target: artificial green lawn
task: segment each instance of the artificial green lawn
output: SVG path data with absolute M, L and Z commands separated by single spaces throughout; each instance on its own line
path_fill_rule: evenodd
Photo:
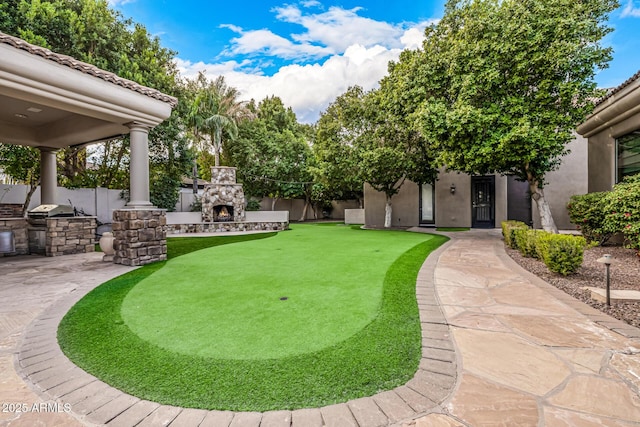
M 292 230 L 273 236 L 257 235 L 169 240 L 170 262 L 147 265 L 103 284 L 77 303 L 62 321 L 58 334 L 61 348 L 76 364 L 112 385 L 141 398 L 179 406 L 242 411 L 259 411 L 320 406 L 372 394 L 404 383 L 414 375 L 421 356 L 421 335 L 415 295 L 416 273 L 427 255 L 445 241 L 445 237 L 394 231 L 361 230 L 335 225 L 293 225 Z M 188 253 L 195 246 L 203 250 Z

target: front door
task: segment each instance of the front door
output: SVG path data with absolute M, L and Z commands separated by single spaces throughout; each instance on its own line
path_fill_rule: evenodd
M 472 176 L 472 228 L 495 228 L 495 176 Z

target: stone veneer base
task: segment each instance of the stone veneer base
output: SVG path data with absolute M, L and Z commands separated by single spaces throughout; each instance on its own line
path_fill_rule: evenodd
M 196 233 L 219 232 L 231 232 L 254 231 L 280 231 L 288 229 L 289 223 L 287 222 L 202 222 L 204 223 L 186 224 L 173 224 L 167 225 L 167 234 L 181 234 Z
M 130 209 L 114 210 L 112 228 L 114 239 L 114 248 L 115 252 L 113 262 L 117 264 L 136 266 L 167 260 L 166 229 L 166 213 L 165 209 L 149 209 Z
M 97 223 L 96 217 L 55 217 L 46 219 L 46 239 L 45 256 L 55 256 L 94 252 L 96 240 L 95 239 Z

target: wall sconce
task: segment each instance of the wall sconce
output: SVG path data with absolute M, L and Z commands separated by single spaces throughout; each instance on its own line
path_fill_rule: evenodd
M 451 194 L 455 194 L 456 190 L 456 186 L 455 183 L 452 183 L 450 187 L 450 190 Z

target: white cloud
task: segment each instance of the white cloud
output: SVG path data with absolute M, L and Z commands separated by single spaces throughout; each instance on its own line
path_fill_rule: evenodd
M 258 30 L 244 31 L 237 27 L 226 25 L 224 27 L 231 28 L 241 36 L 231 39 L 231 46 L 222 54 L 226 56 L 245 55 L 263 55 L 272 56 L 285 59 L 306 60 L 313 58 L 321 58 L 334 53 L 334 51 L 325 47 L 315 45 L 308 43 L 295 43 L 266 29 Z
M 379 44 L 391 47 L 399 47 L 399 39 L 404 30 L 400 26 L 359 16 L 357 12 L 362 9 L 355 8 L 349 10 L 337 7 L 330 7 L 328 11 L 316 14 L 304 14 L 302 10 L 292 4 L 274 9 L 278 19 L 287 22 L 301 25 L 306 31 L 302 33 L 290 35 L 294 40 L 300 42 L 312 42 L 327 46 L 338 52 L 343 52 L 350 46 L 354 44 L 360 44 L 364 46 L 370 46 Z
M 621 16 L 622 18 L 627 17 L 640 17 L 640 5 L 636 6 L 635 7 L 634 0 L 628 0 L 628 1 L 623 10 L 622 11 Z
M 407 29 L 400 38 L 400 41 L 405 49 L 416 49 L 421 47 L 424 39 L 424 31 L 427 26 L 437 22 L 437 20 L 433 20 L 431 21 L 423 22 L 414 27 Z
M 287 5 L 273 9 L 278 19 L 288 23 L 300 25 L 304 31 L 288 35 L 276 34 L 269 29 L 245 30 L 229 23 L 222 26 L 238 34 L 219 58 L 234 58 L 225 62 L 208 64 L 202 62 L 194 63 L 180 59 L 176 61 L 182 76 L 191 77 L 204 70 L 211 79 L 223 74 L 228 83 L 241 91 L 243 99 L 260 101 L 268 96 L 277 95 L 288 106 L 292 107 L 301 122 L 311 123 L 316 121 L 323 110 L 350 86 L 359 85 L 368 90 L 377 87 L 380 79 L 386 75 L 389 61 L 397 59 L 404 48 L 414 49 L 421 46 L 425 27 L 435 21 L 395 24 L 370 19 L 358 15 L 360 8 L 346 9 L 332 7 L 323 12 L 321 4 L 314 0 L 300 2 L 303 8 L 316 7 L 321 11 L 314 14 L 295 5 Z M 273 75 L 265 76 L 261 67 L 273 66 L 268 61 L 287 60 Z
M 224 75 L 227 83 L 239 89 L 244 100 L 254 99 L 259 101 L 268 96 L 276 95 L 282 99 L 285 105 L 292 107 L 301 122 L 312 123 L 316 121 L 323 110 L 350 86 L 359 85 L 368 90 L 377 87 L 379 80 L 386 74 L 388 61 L 398 59 L 401 49 L 390 50 L 381 46 L 367 48 L 361 45 L 354 45 L 349 47 L 343 55 L 334 55 L 322 63 L 303 65 L 295 64 L 282 67 L 272 77 L 238 71 L 242 65 L 231 61 L 221 64 L 190 63 L 189 61 L 178 60 L 178 67 L 182 75 L 192 77 L 202 70 L 211 78 Z

